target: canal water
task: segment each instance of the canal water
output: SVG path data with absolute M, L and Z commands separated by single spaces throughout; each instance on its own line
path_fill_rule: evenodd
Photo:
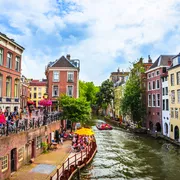
M 94 125 L 93 127 L 98 147 L 98 151 L 90 165 L 83 169 L 80 174 L 81 180 L 111 180 L 109 179 L 118 180 L 123 180 L 127 179 L 134 180 L 180 180 L 180 149 L 162 140 L 157 140 L 152 138 L 145 135 L 138 135 L 130 133 L 127 131 L 117 127 L 113 126 L 113 130 L 109 131 L 102 131 L 98 130 Z M 97 120 L 97 122 L 102 122 L 101 120 Z M 76 176 L 73 180 L 77 180 Z

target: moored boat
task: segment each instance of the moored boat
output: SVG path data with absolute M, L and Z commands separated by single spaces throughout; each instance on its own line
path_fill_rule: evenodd
M 110 126 L 110 125 L 106 123 L 101 123 L 103 124 L 98 124 L 96 125 L 97 129 L 102 130 L 112 130 L 112 126 Z

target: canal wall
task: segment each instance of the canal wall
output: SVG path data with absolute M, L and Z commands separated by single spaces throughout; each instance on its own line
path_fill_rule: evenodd
M 175 145 L 179 147 L 180 147 L 180 142 L 178 142 L 174 140 L 169 138 L 169 137 L 163 135 L 163 134 L 156 132 L 157 133 L 153 133 L 145 129 L 140 128 L 136 128 L 134 129 L 130 127 L 128 127 L 124 124 L 120 124 L 120 122 L 118 121 L 112 120 L 108 118 L 104 117 L 104 120 L 107 122 L 119 127 L 123 129 L 129 130 L 129 132 L 141 134 L 146 134 L 156 139 L 160 139 L 165 140 L 165 141 Z

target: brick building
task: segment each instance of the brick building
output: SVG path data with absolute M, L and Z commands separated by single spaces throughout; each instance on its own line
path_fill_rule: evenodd
M 54 62 L 50 62 L 47 67 L 45 72 L 47 79 L 47 89 L 48 97 L 53 103 L 53 109 L 57 108 L 56 107 L 57 99 L 61 94 L 65 94 L 72 97 L 78 98 L 79 96 L 79 76 L 80 64 L 78 59 L 70 59 L 70 55 L 68 55 L 65 57 L 63 56 Z
M 4 109 L 8 109 L 11 111 L 13 111 L 15 107 L 18 108 L 20 107 L 20 86 L 21 70 L 21 66 L 22 54 L 24 50 L 24 48 L 18 44 L 12 39 L 8 38 L 5 34 L 0 33 L 0 106 L 4 111 Z
M 170 65 L 171 63 L 171 58 L 174 56 L 168 55 L 160 55 L 158 58 L 149 69 L 149 70 L 146 71 L 147 79 L 146 98 L 147 102 L 146 106 L 147 104 L 146 110 L 147 108 L 147 114 L 146 127 L 151 130 L 149 131 L 154 131 L 161 132 L 162 130 L 162 84 L 161 80 L 162 81 L 161 77 L 162 75 Z
M 49 144 L 54 138 L 54 133 L 55 131 L 60 129 L 60 121 L 53 121 L 53 122 L 47 125 L 33 128 L 30 129 L 25 131 L 22 130 L 21 132 L 17 133 L 9 134 L 9 136 L 0 136 L 0 180 L 4 180 L 9 178 L 12 172 L 16 171 L 22 166 L 29 163 L 32 158 L 35 158 L 43 152 L 42 142 L 46 142 Z
M 20 107 L 23 109 L 26 105 L 27 107 L 27 102 L 30 97 L 30 93 L 29 80 L 24 76 L 22 76 L 20 82 Z

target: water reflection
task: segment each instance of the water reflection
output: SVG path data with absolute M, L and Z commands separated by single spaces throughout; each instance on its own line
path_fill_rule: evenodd
M 180 150 L 173 145 L 169 144 L 162 140 L 156 140 L 144 135 L 142 136 L 129 133 L 114 126 L 112 131 L 100 131 L 93 125 L 93 129 L 95 132 L 96 139 L 98 146 L 98 151 L 91 164 L 87 167 L 81 171 L 81 180 L 109 180 L 107 179 L 120 180 L 128 179 L 135 180 L 176 180 L 180 179 Z

